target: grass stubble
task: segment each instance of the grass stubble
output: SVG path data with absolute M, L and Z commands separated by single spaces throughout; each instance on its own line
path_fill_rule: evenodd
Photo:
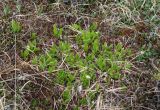
M 75 37 L 75 33 L 79 33 L 79 31 L 69 27 L 70 25 L 78 23 L 85 29 L 92 23 L 95 22 L 98 26 L 98 30 L 101 34 L 101 39 L 109 44 L 116 44 L 120 41 L 125 48 L 131 48 L 133 53 L 129 56 L 131 65 L 132 65 L 131 69 L 127 71 L 121 71 L 121 74 L 126 74 L 121 79 L 115 80 L 111 79 L 107 82 L 102 82 L 108 78 L 107 71 L 100 75 L 94 83 L 93 81 L 89 88 L 83 89 L 80 82 L 76 81 L 79 90 L 80 94 L 76 91 L 74 87 L 68 89 L 72 92 L 70 100 L 65 105 L 67 106 L 61 108 L 68 110 L 74 107 L 79 101 L 78 97 L 84 98 L 89 92 L 96 91 L 96 86 L 99 85 L 98 93 L 93 103 L 93 108 L 88 104 L 79 106 L 79 108 L 89 110 L 93 109 L 100 110 L 121 110 L 128 109 L 147 110 L 158 109 L 159 102 L 153 100 L 158 92 L 158 88 L 156 84 L 159 80 L 158 76 L 160 73 L 160 54 L 159 50 L 160 46 L 160 26 L 160 4 L 158 0 L 135 0 L 131 1 L 127 0 L 115 1 L 97 1 L 87 2 L 83 4 L 79 3 L 75 5 L 67 5 L 60 1 L 54 2 L 49 4 L 49 2 L 44 0 L 40 1 L 39 0 L 33 1 L 0 1 L 0 26 L 1 24 L 0 33 L 0 73 L 1 77 L 0 84 L 1 87 L 0 92 L 0 109 L 3 110 L 8 108 L 24 110 L 25 109 L 43 109 L 41 110 L 52 109 L 59 110 L 61 105 L 61 101 L 66 97 L 68 87 L 58 84 L 59 83 L 53 84 L 53 79 L 57 76 L 54 73 L 50 75 L 47 71 L 42 71 L 36 66 L 31 63 L 32 55 L 28 60 L 24 60 L 20 55 L 21 51 L 25 48 L 30 38 L 30 33 L 34 32 L 37 33 L 39 43 L 38 46 L 42 49 L 42 53 L 51 46 L 51 42 L 58 42 L 52 36 L 52 28 L 53 24 L 57 24 L 65 29 L 65 31 L 62 36 L 70 40 Z M 18 21 L 22 26 L 21 32 L 14 34 L 11 30 L 11 21 L 14 20 Z M 55 70 L 54 72 L 60 71 L 64 67 L 65 58 L 62 57 L 59 69 Z M 76 47 L 73 43 L 71 47 Z M 84 103 L 86 101 L 80 101 Z M 74 70 L 70 72 L 74 72 Z

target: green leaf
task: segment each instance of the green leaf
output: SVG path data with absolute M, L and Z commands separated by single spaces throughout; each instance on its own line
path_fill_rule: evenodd
M 89 28 L 91 32 L 92 31 L 95 31 L 97 28 L 97 24 L 96 23 L 92 23 Z
M 121 51 L 123 48 L 123 47 L 122 43 L 118 43 L 115 47 L 115 50 L 121 52 Z
M 119 73 L 113 73 L 115 74 L 110 74 L 110 77 L 115 80 L 118 80 L 121 76 L 121 74 Z
M 104 70 L 106 66 L 106 63 L 105 58 L 104 58 L 101 56 L 99 56 L 96 61 L 96 63 L 101 71 L 105 71 Z
M 26 49 L 31 52 L 34 53 L 40 50 L 37 46 L 37 44 L 36 40 L 32 40 L 34 41 L 29 41 L 28 45 L 27 45 Z
M 62 97 L 65 103 L 68 103 L 70 101 L 71 97 L 72 97 L 69 89 L 67 89 L 62 93 Z
M 60 41 L 59 45 L 60 51 L 65 52 L 63 53 L 67 53 L 70 52 L 71 48 L 69 43 Z
M 77 30 L 81 30 L 80 31 L 82 30 L 80 25 L 78 24 L 72 24 L 72 27 Z
M 84 46 L 84 51 L 87 52 L 88 52 L 89 46 L 88 48 L 88 43 L 85 43 Z
M 21 27 L 20 23 L 14 20 L 12 20 L 11 23 L 11 28 L 13 33 L 17 33 L 21 31 Z
M 88 62 L 93 62 L 94 61 L 95 55 L 93 53 L 89 53 L 86 57 L 87 62 L 90 63 Z
M 90 74 L 88 74 L 84 72 L 83 71 L 80 75 L 80 79 L 82 83 L 82 85 L 85 89 L 86 88 L 90 85 L 90 81 L 91 77 Z
M 121 74 L 119 73 L 121 69 L 116 63 L 112 62 L 111 61 L 111 66 L 108 70 L 108 72 L 111 78 L 116 80 L 120 78 Z
M 27 50 L 25 50 L 21 52 L 21 56 L 25 59 L 27 59 L 29 56 L 30 52 Z
M 67 76 L 67 84 L 68 86 L 72 86 L 73 81 L 75 80 L 75 76 L 70 73 L 68 73 Z
M 63 28 L 60 28 L 58 34 L 59 38 L 61 36 L 63 32 Z
M 38 64 L 38 58 L 36 57 L 35 56 L 32 60 L 32 64 L 34 64 L 34 65 Z
M 57 25 L 55 23 L 53 26 L 53 35 L 58 38 L 62 35 L 63 29 L 64 28 L 59 28 L 61 29 L 57 28 Z
M 88 104 L 88 102 L 86 98 L 84 97 L 79 101 L 81 106 L 84 106 Z
M 58 29 L 56 24 L 54 24 L 53 27 L 53 35 L 57 37 L 59 36 L 57 36 L 58 34 Z
M 51 66 L 48 67 L 48 72 L 51 73 L 55 70 L 55 67 Z
M 56 45 L 52 45 L 48 53 L 50 56 L 55 57 L 58 51 L 58 47 Z
M 98 52 L 99 48 L 99 40 L 97 38 L 95 41 L 94 39 L 93 46 L 93 51 L 94 53 Z
M 75 53 L 68 53 L 70 54 L 66 57 L 66 61 L 70 66 L 74 66 L 76 62 L 78 59 L 76 59 L 76 55 L 73 54 Z
M 37 34 L 34 32 L 32 32 L 31 35 L 31 39 L 34 40 L 37 38 Z
M 63 71 L 59 71 L 57 75 L 56 76 L 56 82 L 62 85 L 64 85 L 67 77 L 66 73 Z
M 41 70 L 45 70 L 46 66 L 47 68 L 46 59 L 44 55 L 41 55 L 39 59 L 39 66 Z

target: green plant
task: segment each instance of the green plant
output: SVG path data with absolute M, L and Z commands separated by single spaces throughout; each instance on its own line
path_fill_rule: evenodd
M 26 48 L 27 50 L 33 53 L 38 52 L 36 51 L 40 50 L 37 46 L 37 41 L 35 40 L 31 41 L 30 40 Z
M 102 67 L 106 68 L 105 69 L 105 72 L 106 70 L 109 74 L 111 78 L 115 79 L 119 79 L 121 75 L 120 72 L 122 70 L 129 70 L 131 66 L 131 63 L 130 65 L 129 61 L 126 60 L 126 56 L 130 56 L 131 54 L 131 50 L 129 49 L 124 49 L 121 43 L 116 44 L 118 45 L 112 46 L 114 45 L 109 45 L 109 47 L 106 43 L 102 46 L 102 50 L 103 50 L 101 54 L 101 57 L 99 57 L 102 59 L 99 61 L 106 59 L 104 60 L 107 60 L 102 63 L 98 63 L 103 71 Z M 103 58 L 101 58 L 102 57 L 103 55 Z
M 119 79 L 121 75 L 120 73 L 121 67 L 116 64 L 117 63 L 111 62 L 111 66 L 108 70 L 108 72 L 111 78 L 115 79 Z
M 57 65 L 57 60 L 53 57 L 48 56 L 50 55 L 40 55 L 38 61 L 38 63 L 37 63 L 40 69 L 44 71 L 45 70 L 46 70 L 50 73 L 52 73 L 55 69 Z
M 34 32 L 32 32 L 31 35 L 31 40 L 33 40 L 37 39 L 37 34 Z
M 74 110 L 80 110 L 78 106 L 74 106 L 73 109 Z
M 89 26 L 89 30 L 92 31 L 96 31 L 97 29 L 97 23 L 94 23 L 94 22 Z
M 100 55 L 97 59 L 96 62 L 96 63 L 98 67 L 101 71 L 104 71 L 106 67 L 106 62 L 105 57 L 104 57 Z
M 126 60 L 126 56 L 132 55 L 131 54 L 131 50 L 129 49 L 125 49 L 122 44 L 123 43 L 119 43 L 115 45 L 108 45 L 105 43 L 101 43 L 101 45 L 100 46 L 100 41 L 99 32 L 96 32 L 96 24 L 92 24 L 87 30 L 82 30 L 78 25 L 74 25 L 74 28 L 75 26 L 77 30 L 78 28 L 81 33 L 81 34 L 77 36 L 76 41 L 83 50 L 84 48 L 85 55 L 86 55 L 82 65 L 80 65 L 95 70 L 93 69 L 98 69 L 102 71 L 103 72 L 108 72 L 109 76 L 114 79 L 116 79 L 120 78 L 121 74 L 120 73 L 121 70 L 129 70 L 131 66 L 131 64 Z M 83 84 L 88 85 L 89 81 L 87 80 L 84 80 L 85 83 Z M 83 75 L 82 74 L 82 77 L 86 78 Z M 97 55 L 98 54 L 100 55 Z
M 27 59 L 29 57 L 30 53 L 27 49 L 21 52 L 21 57 L 25 59 Z
M 93 24 L 86 29 L 82 29 L 79 25 L 75 24 L 72 26 L 78 33 L 73 40 L 78 49 L 75 49 L 69 39 L 65 40 L 59 37 L 63 34 L 60 31 L 55 24 L 54 26 L 53 33 L 55 37 L 57 37 L 58 42 L 54 43 L 50 46 L 47 47 L 46 51 L 40 54 L 41 51 L 37 52 L 37 43 L 36 41 L 37 37 L 36 33 L 31 33 L 31 41 L 29 41 L 27 45 L 26 52 L 24 49 L 24 57 L 27 58 L 31 53 L 35 56 L 31 58 L 32 64 L 38 66 L 39 70 L 54 74 L 53 85 L 61 85 L 64 90 L 61 94 L 62 103 L 59 108 L 62 109 L 67 108 L 67 104 L 72 102 L 72 89 L 77 87 L 78 84 L 82 87 L 81 90 L 89 89 L 98 78 L 104 73 L 109 74 L 104 78 L 104 82 L 110 83 L 111 79 L 117 80 L 123 77 L 121 73 L 122 70 L 127 70 L 128 72 L 131 67 L 131 63 L 126 58 L 131 55 L 131 49 L 123 47 L 122 43 L 112 44 L 108 44 L 101 41 L 100 33 L 96 31 L 97 25 Z M 97 94 L 99 89 L 98 85 L 95 86 L 96 91 L 92 92 L 87 92 L 85 96 L 81 96 L 77 98 L 78 104 L 77 106 L 72 106 L 71 108 L 79 109 L 78 106 L 87 106 L 90 108 L 94 108 L 95 104 L 91 103 L 97 98 Z
M 59 44 L 59 48 L 60 52 L 67 54 L 70 52 L 71 48 L 70 44 L 68 42 L 64 42 L 60 41 Z
M 94 62 L 95 58 L 95 54 L 93 53 L 88 53 L 88 55 L 86 55 L 85 60 L 85 62 L 89 64 Z
M 96 31 L 96 25 L 92 24 L 88 29 L 84 30 L 78 25 L 75 24 L 71 26 L 80 31 L 80 32 L 76 39 L 76 42 L 78 42 L 78 47 L 83 50 L 84 50 L 85 56 L 84 58 L 82 57 L 78 54 L 72 51 L 71 45 L 69 42 L 61 40 L 58 44 L 54 44 L 45 55 L 41 55 L 38 60 L 41 61 L 38 64 L 41 70 L 46 70 L 50 72 L 51 73 L 53 72 L 57 65 L 58 60 L 60 60 L 62 56 L 63 57 L 65 61 L 63 61 L 72 68 L 78 69 L 82 71 L 89 69 L 90 70 L 99 70 L 102 72 L 108 72 L 109 76 L 114 79 L 116 79 L 120 78 L 120 71 L 124 69 L 130 70 L 130 63 L 126 60 L 126 56 L 129 56 L 131 53 L 130 49 L 124 49 L 123 44 L 119 43 L 115 45 L 108 45 L 105 43 L 100 44 L 100 36 L 99 32 Z M 91 79 L 87 79 L 86 75 L 92 77 L 93 73 L 91 76 L 91 74 L 81 73 L 80 78 L 84 87 L 88 87 Z M 55 24 L 54 26 L 53 32 L 57 37 L 61 35 L 59 35 L 59 30 Z M 35 65 L 36 63 L 37 58 L 36 58 L 33 61 Z M 33 33 L 32 36 L 36 36 Z
M 58 84 L 71 86 L 75 79 L 75 76 L 72 74 L 68 72 L 63 71 L 59 71 L 57 74 L 56 79 L 56 81 Z
M 31 53 L 34 53 L 40 50 L 37 46 L 37 41 L 35 40 L 31 41 L 30 40 L 26 47 L 24 51 L 21 52 L 21 56 L 25 59 L 27 59 Z
M 16 21 L 17 20 L 12 20 L 11 23 L 11 29 L 13 33 L 17 33 L 21 31 L 21 27 L 20 22 Z
M 63 98 L 64 103 L 68 103 L 71 99 L 72 95 L 71 97 L 71 93 L 69 89 L 67 87 L 67 89 L 63 91 L 62 96 L 62 100 Z
M 85 73 L 81 73 L 80 75 L 80 79 L 82 83 L 83 87 L 87 88 L 90 84 L 91 76 L 89 74 Z
M 52 31 L 54 36 L 58 38 L 60 38 L 62 34 L 63 30 L 63 28 L 58 28 L 56 24 L 54 24 L 53 27 L 53 31 Z
M 82 29 L 80 25 L 78 24 L 72 24 L 71 26 L 74 30 L 78 30 L 82 31 Z
M 84 88 L 88 88 L 90 86 L 91 82 L 95 80 L 95 76 L 96 77 L 94 72 L 92 71 L 83 71 L 85 72 L 81 72 L 80 75 L 80 80 L 82 84 L 82 85 Z
M 74 30 L 76 30 L 81 33 L 76 37 L 75 41 L 76 39 L 76 42 L 86 53 L 91 49 L 90 46 L 92 43 L 93 42 L 94 42 L 93 45 L 94 50 L 92 51 L 96 51 L 94 52 L 98 51 L 99 45 L 99 38 L 98 40 L 99 34 L 96 30 L 97 27 L 96 24 L 93 23 L 90 27 L 89 25 L 89 28 L 85 30 L 81 30 L 83 29 L 79 26 L 81 25 L 75 24 L 70 27 L 74 28 Z
M 58 47 L 56 45 L 52 45 L 49 50 L 44 53 L 46 54 L 42 54 L 38 56 L 35 56 L 32 60 L 32 64 L 37 65 L 39 66 L 37 67 L 41 68 L 39 69 L 45 71 L 46 70 L 50 73 L 51 73 L 57 68 L 58 60 L 57 62 L 58 59 L 57 58 L 58 54 L 57 56 L 58 52 Z
M 57 46 L 53 44 L 50 48 L 48 52 L 48 55 L 51 57 L 56 57 L 58 53 L 58 47 Z
M 88 103 L 86 97 L 82 97 L 84 98 L 81 98 L 79 102 L 81 106 L 86 106 Z
M 82 31 L 82 37 L 81 35 L 83 43 L 83 48 L 85 52 L 88 52 L 89 48 L 89 45 L 93 42 L 96 37 L 98 37 L 98 33 L 93 31 L 87 31 L 89 30 L 85 31 Z M 96 42 L 95 43 L 96 45 Z
M 31 34 L 31 41 L 29 41 L 27 45 L 23 51 L 22 50 L 21 55 L 24 59 L 28 59 L 31 53 L 35 54 L 35 53 L 39 51 L 40 49 L 37 45 L 37 39 L 36 41 L 37 37 L 37 34 L 33 32 Z M 35 58 L 33 62 L 35 63 Z
M 81 59 L 79 55 L 71 52 L 67 55 L 66 60 L 66 61 L 71 67 L 75 67 L 78 63 L 79 65 L 79 61 L 80 63 L 82 59 Z
M 95 53 L 96 54 L 99 50 L 99 40 L 97 39 L 95 39 L 93 43 L 93 50 L 92 48 L 93 53 Z

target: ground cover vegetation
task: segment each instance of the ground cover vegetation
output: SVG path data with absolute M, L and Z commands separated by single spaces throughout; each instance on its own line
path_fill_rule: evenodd
M 160 109 L 160 93 L 159 95 L 160 85 L 159 81 L 160 79 L 160 0 L 27 0 L 23 1 L 17 0 L 2 0 L 0 3 L 0 84 L 0 109 L 5 110 L 79 110 L 156 110 Z

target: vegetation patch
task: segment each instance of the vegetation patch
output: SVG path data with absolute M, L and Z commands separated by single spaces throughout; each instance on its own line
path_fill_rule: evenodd
M 0 2 L 0 87 L 0 109 L 5 110 L 10 110 L 14 109 L 19 110 L 96 110 L 118 110 L 122 109 L 133 110 L 149 110 L 151 109 L 158 110 L 160 102 L 159 97 L 160 63 L 160 42 L 160 12 L 160 2 L 157 0 L 111 0 L 107 1 L 99 0 L 46 0 L 24 1 L 15 0 Z

